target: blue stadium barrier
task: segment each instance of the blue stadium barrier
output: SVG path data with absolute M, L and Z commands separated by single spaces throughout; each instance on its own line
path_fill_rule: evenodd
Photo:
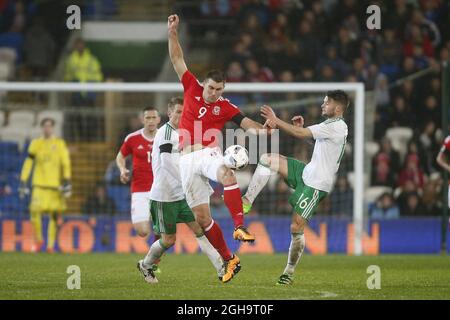
M 107 186 L 106 190 L 109 197 L 112 198 L 115 203 L 116 208 L 118 212 L 123 213 L 128 213 L 130 210 L 130 205 L 131 197 L 130 190 L 129 186 Z
M 142 240 L 138 237 L 133 229 L 128 215 L 123 215 L 119 217 L 101 216 L 95 217 L 84 215 L 78 216 L 65 216 L 58 235 L 58 240 L 64 239 L 66 248 L 68 243 L 75 251 L 83 245 L 86 252 L 145 252 L 153 238 L 149 238 L 147 245 L 142 246 Z M 368 225 L 369 233 L 364 236 L 364 253 L 373 255 L 380 254 L 440 254 L 441 220 L 438 216 L 431 218 L 404 218 L 396 220 L 370 221 Z M 251 231 L 257 235 L 257 241 L 253 244 L 242 244 L 232 239 L 233 224 L 230 218 L 215 218 L 222 228 L 227 242 L 233 251 L 251 253 L 287 253 L 290 242 L 290 217 L 262 217 L 254 216 L 246 218 L 246 223 Z M 352 228 L 351 221 L 347 219 L 327 218 L 313 218 L 309 229 L 305 233 L 307 240 L 306 254 L 354 254 L 351 248 L 352 238 Z M 22 251 L 24 246 L 23 239 L 33 239 L 31 234 L 23 235 L 25 228 L 30 232 L 29 221 L 24 216 L 20 217 L 16 215 L 0 215 L 0 251 Z M 194 250 L 198 252 L 192 232 L 183 226 L 178 237 L 182 244 L 173 248 L 169 252 L 192 252 L 192 242 Z M 135 249 L 136 243 L 141 243 L 140 250 Z M 15 239 L 13 248 L 11 246 L 11 238 Z M 447 239 L 448 247 L 450 252 L 450 239 Z M 45 217 L 44 222 L 44 231 L 47 221 Z

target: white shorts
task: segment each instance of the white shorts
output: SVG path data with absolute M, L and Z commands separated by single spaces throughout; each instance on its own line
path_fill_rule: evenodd
M 131 219 L 133 224 L 136 223 L 146 221 L 150 222 L 150 192 L 136 192 L 131 194 Z
M 202 204 L 209 204 L 211 195 L 213 194 L 213 190 L 210 185 L 208 179 L 218 182 L 217 173 L 218 169 L 224 164 L 222 153 L 219 147 L 214 148 L 206 148 L 183 155 L 181 155 L 179 164 L 181 180 L 187 203 L 191 208 Z

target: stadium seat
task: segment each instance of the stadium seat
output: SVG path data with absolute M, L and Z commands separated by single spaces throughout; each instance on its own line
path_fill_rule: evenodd
M 409 140 L 411 139 L 413 135 L 413 131 L 411 128 L 403 127 L 394 127 L 396 128 L 391 128 L 386 131 L 386 135 L 387 137 L 391 142 L 393 149 L 394 149 L 399 152 L 401 159 L 403 159 L 406 154 Z
M 9 115 L 8 122 L 8 126 L 14 125 L 16 126 L 20 126 L 23 128 L 29 128 L 33 126 L 35 122 L 35 115 L 34 111 L 30 110 L 21 110 L 19 111 L 11 111 Z
M 14 142 L 6 141 L 0 141 L 0 154 L 5 154 L 9 153 L 18 154 L 19 152 L 18 144 Z
M 18 145 L 19 150 L 22 151 L 27 140 L 29 136 L 29 128 L 26 129 L 21 127 L 8 126 L 8 127 L 3 128 L 0 133 L 0 136 L 3 142 L 12 142 Z
M 367 155 L 368 159 L 372 159 L 373 156 L 379 151 L 380 147 L 378 143 L 376 142 L 366 142 L 365 145 L 366 157 Z
M 391 187 L 383 186 L 376 186 L 366 189 L 364 196 L 367 203 L 371 203 L 377 200 L 379 196 L 386 192 L 391 193 L 392 193 L 392 189 Z
M 15 142 L 19 145 L 19 149 L 22 150 L 26 141 L 30 135 L 30 130 L 33 126 L 35 121 L 35 113 L 30 110 L 23 110 L 19 111 L 14 111 L 10 112 L 8 119 L 8 124 L 1 129 L 0 136 L 3 141 L 10 141 Z
M 11 72 L 10 64 L 9 64 L 5 62 L 0 62 L 0 81 L 4 81 L 8 80 L 9 77 Z
M 355 173 L 352 171 L 347 173 L 347 179 L 351 188 L 354 189 Z M 369 174 L 364 173 L 364 186 L 367 186 L 369 182 L 368 175 Z
M 5 47 L 0 47 L 0 61 L 12 64 L 15 64 L 15 62 L 17 58 L 17 54 L 15 50 L 11 48 Z

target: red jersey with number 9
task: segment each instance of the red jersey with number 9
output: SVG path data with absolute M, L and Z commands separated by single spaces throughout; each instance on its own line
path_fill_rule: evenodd
M 143 129 L 140 129 L 128 135 L 125 139 L 120 149 L 120 151 L 124 157 L 126 157 L 131 154 L 132 156 L 132 164 L 133 166 L 131 184 L 131 192 L 150 192 L 153 181 L 153 174 L 151 160 L 151 156 L 153 144 L 153 140 L 149 139 L 144 136 Z
M 221 97 L 215 102 L 210 104 L 204 101 L 203 96 L 203 87 L 193 74 L 187 70 L 183 75 L 181 81 L 184 88 L 184 106 L 182 115 L 179 126 L 180 149 L 186 146 L 196 144 L 201 144 L 204 146 L 213 147 L 217 146 L 219 141 L 216 137 L 224 127 L 225 123 L 229 121 L 241 111 L 227 99 Z

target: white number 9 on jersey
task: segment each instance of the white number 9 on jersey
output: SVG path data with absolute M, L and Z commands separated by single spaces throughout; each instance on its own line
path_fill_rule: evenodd
M 207 110 L 207 108 L 203 106 L 203 108 L 202 106 L 199 110 L 199 114 L 198 118 L 200 119 L 201 118 L 206 114 Z

